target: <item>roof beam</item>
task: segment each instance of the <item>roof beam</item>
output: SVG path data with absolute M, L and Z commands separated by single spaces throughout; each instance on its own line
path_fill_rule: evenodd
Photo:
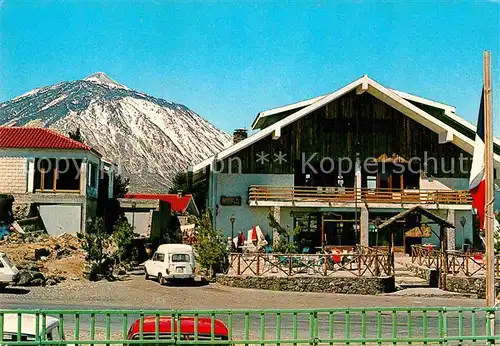
M 279 127 L 274 130 L 272 135 L 272 139 L 275 140 L 279 139 L 281 136 L 281 127 Z
M 439 144 L 443 144 L 445 143 L 452 142 L 454 137 L 453 133 L 450 131 L 444 131 L 439 133 Z
M 368 91 L 368 83 L 365 79 L 356 89 L 356 94 L 359 95 L 363 94 L 364 92 Z

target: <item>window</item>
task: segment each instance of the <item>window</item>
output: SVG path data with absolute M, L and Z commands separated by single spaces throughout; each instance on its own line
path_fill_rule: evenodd
M 165 256 L 164 254 L 160 253 L 156 253 L 153 258 L 153 261 L 164 262 Z
M 0 262 L 0 263 L 4 262 L 8 267 L 13 268 L 15 266 L 10 260 L 8 257 L 4 256 Z
M 89 163 L 88 168 L 88 186 L 93 187 L 93 188 L 97 187 L 98 173 L 98 167 L 97 165 L 93 163 Z
M 34 191 L 44 191 L 49 190 L 54 192 L 58 190 L 61 191 L 80 191 L 80 169 L 82 160 L 70 159 L 38 158 L 34 161 Z
M 189 262 L 190 258 L 191 257 L 187 254 L 173 254 L 171 258 L 171 261 L 174 262 Z
M 367 176 L 367 188 L 370 190 L 375 190 L 377 187 L 377 177 L 375 176 Z
M 56 327 L 52 329 L 47 333 L 47 340 L 61 340 L 59 333 L 59 329 L 60 328 Z M 63 337 L 62 339 L 64 339 Z

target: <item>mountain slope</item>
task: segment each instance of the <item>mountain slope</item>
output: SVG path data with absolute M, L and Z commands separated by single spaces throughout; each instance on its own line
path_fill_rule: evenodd
M 217 128 L 185 106 L 160 99 L 130 89 L 114 81 L 101 71 L 84 79 L 71 82 L 64 82 L 30 91 L 9 101 L 0 104 L 0 125 L 49 127 L 66 134 L 79 127 L 86 143 L 92 146 L 106 157 L 118 165 L 124 176 L 130 177 L 130 191 L 165 192 L 170 185 L 174 173 L 185 169 L 191 164 L 202 160 L 229 145 L 231 136 Z

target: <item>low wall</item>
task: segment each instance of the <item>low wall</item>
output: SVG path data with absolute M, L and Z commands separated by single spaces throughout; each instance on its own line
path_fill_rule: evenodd
M 486 281 L 485 277 L 470 277 L 454 276 L 448 275 L 446 278 L 446 290 L 448 291 L 460 293 L 473 294 L 478 296 L 478 298 L 482 299 L 486 298 Z M 496 280 L 496 292 L 500 292 L 500 280 L 498 277 Z
M 405 265 L 407 270 L 411 272 L 416 276 L 422 279 L 426 280 L 430 287 L 438 287 L 439 281 L 439 274 L 437 270 L 438 269 L 430 269 L 424 266 L 421 266 L 413 263 L 409 263 Z
M 286 277 L 254 276 L 217 275 L 217 283 L 227 286 L 243 288 L 282 291 L 308 292 L 329 293 L 337 293 L 371 295 L 391 292 L 395 291 L 395 283 L 394 276 L 388 277 L 330 277 L 308 276 Z

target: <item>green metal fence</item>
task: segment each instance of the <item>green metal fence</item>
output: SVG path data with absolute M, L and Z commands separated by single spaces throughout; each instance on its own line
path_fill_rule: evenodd
M 2 345 L 100 345 L 131 344 L 135 346 L 152 344 L 179 345 L 366 345 L 433 345 L 437 344 L 450 345 L 489 344 L 500 343 L 500 336 L 494 336 L 493 325 L 500 335 L 500 324 L 493 319 L 500 309 L 474 308 L 413 308 L 364 308 L 285 310 L 215 310 L 195 311 L 159 310 L 0 310 L 0 340 Z M 131 326 L 136 320 L 136 339 L 127 340 Z M 220 321 L 226 326 L 227 335 L 220 332 Z M 190 330 L 184 320 L 190 320 L 194 329 Z

